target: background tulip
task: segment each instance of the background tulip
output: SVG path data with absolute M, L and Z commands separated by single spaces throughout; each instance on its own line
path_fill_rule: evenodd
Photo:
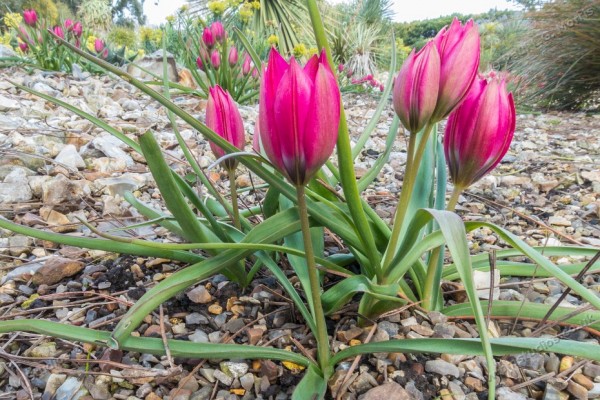
M 232 46 L 229 52 L 229 54 L 228 61 L 230 66 L 232 67 L 237 64 L 238 60 L 238 51 L 236 47 L 234 46 Z
M 81 22 L 77 21 L 73 26 L 73 34 L 74 32 L 75 36 L 80 37 L 82 34 L 83 29 L 82 26 Z
M 440 56 L 440 82 L 438 100 L 434 115 L 434 120 L 438 121 L 444 118 L 459 105 L 466 95 L 477 74 L 480 60 L 480 38 L 477 25 L 471 19 L 464 25 L 455 17 L 449 28 L 443 28 L 433 40 Z
M 444 136 L 444 150 L 452 180 L 457 187 L 463 189 L 475 182 L 496 167 L 508 150 L 514 134 L 516 116 L 512 93 L 507 93 L 505 81 L 498 78 L 492 78 L 488 81 L 484 79 L 479 79 L 474 82 L 464 101 L 449 117 Z
M 38 17 L 36 11 L 32 9 L 28 9 L 30 10 L 24 10 L 23 13 L 23 17 L 26 24 L 30 26 L 35 26 L 37 22 Z
M 206 125 L 219 135 L 238 148 L 243 149 L 245 142 L 244 125 L 239 111 L 230 94 L 217 85 L 210 88 L 209 91 L 206 113 Z M 224 150 L 211 142 L 211 149 L 217 158 L 221 157 L 225 154 Z M 236 168 L 237 162 L 235 159 L 228 159 L 223 162 L 225 167 L 230 171 Z
M 203 30 L 202 39 L 204 43 L 208 48 L 212 48 L 214 46 L 215 40 L 212 32 L 210 28 L 209 29 L 208 27 Z
M 227 36 L 226 33 L 225 29 L 220 21 L 216 21 L 211 24 L 211 25 L 210 29 L 215 40 L 221 43 L 225 40 Z
M 63 29 L 59 26 L 55 26 L 53 29 L 53 33 L 57 36 L 62 39 L 64 39 L 64 33 Z
M 251 58 L 248 53 L 244 53 L 244 59 L 242 67 L 242 74 L 245 76 L 249 74 L 251 69 Z
M 395 81 L 393 91 L 393 108 L 403 124 L 411 133 L 415 134 L 420 131 L 431 118 L 437 103 L 440 77 L 440 58 L 434 42 L 430 42 L 416 54 L 414 49 L 404 63 Z
M 198 68 L 198 69 L 203 70 L 203 62 L 201 57 L 199 55 L 196 60 L 196 64 Z
M 324 50 L 319 58 L 314 55 L 302 69 L 293 57 L 288 64 L 276 50 L 271 48 L 268 63 L 261 79 L 259 115 L 259 125 L 262 145 L 269 159 L 290 181 L 298 186 L 305 185 L 331 155 L 337 140 L 340 112 L 340 94 L 337 82 L 330 68 Z
M 70 19 L 66 19 L 64 22 L 64 27 L 68 30 L 70 31 L 73 27 L 74 24 L 72 20 Z
M 210 56 L 212 66 L 216 69 L 220 68 L 221 58 L 219 51 L 216 49 L 215 48 L 211 54 L 211 58 Z
M 25 53 L 29 50 L 29 45 L 28 47 L 27 43 L 21 42 L 19 42 L 19 47 L 22 52 Z
M 100 53 L 104 50 L 105 46 L 104 41 L 101 39 L 97 38 L 94 42 L 94 51 L 95 49 L 96 53 Z

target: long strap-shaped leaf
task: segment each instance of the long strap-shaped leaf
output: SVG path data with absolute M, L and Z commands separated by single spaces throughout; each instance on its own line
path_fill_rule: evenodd
M 180 340 L 167 340 L 171 355 L 178 357 L 202 359 L 272 359 L 286 361 L 291 361 L 304 366 L 310 365 L 310 361 L 299 354 L 284 350 L 272 348 L 235 344 L 196 343 Z M 21 331 L 31 332 L 69 340 L 82 342 L 105 346 L 111 341 L 110 332 L 107 332 L 49 321 L 30 319 L 0 321 L 0 334 Z M 165 354 L 164 342 L 160 338 L 146 338 L 130 336 L 121 342 L 121 348 L 129 351 L 161 355 Z
M 123 242 L 116 242 L 112 240 L 78 237 L 44 231 L 16 224 L 0 217 L 0 227 L 24 235 L 56 243 L 79 247 L 133 255 L 165 258 L 190 263 L 196 263 L 204 259 L 202 256 L 186 251 L 173 250 L 153 248 L 145 246 Z
M 332 363 L 338 363 L 346 359 L 365 354 L 398 352 L 415 353 L 439 353 L 469 355 L 483 355 L 481 340 L 475 339 L 406 339 L 404 340 L 394 340 L 351 346 L 334 355 L 331 359 Z M 525 338 L 511 337 L 509 338 L 490 339 L 491 349 L 495 355 L 499 356 L 533 352 L 545 352 L 550 351 L 561 354 L 566 354 L 596 361 L 600 361 L 600 354 L 597 343 L 584 343 L 575 341 L 543 338 Z
M 211 258 L 192 265 L 175 273 L 148 291 L 130 309 L 114 330 L 112 346 L 118 348 L 120 343 L 131 334 L 131 332 L 139 326 L 143 318 L 165 301 L 201 280 L 205 279 L 244 258 L 255 251 L 254 250 L 244 249 L 231 249 L 223 252 Z M 259 225 L 246 235 L 242 243 L 272 243 L 294 232 L 298 231 L 299 227 L 296 210 L 289 210 L 278 214 Z
M 520 301 L 508 301 L 496 300 L 492 302 L 491 316 L 511 318 L 516 317 L 525 317 L 529 319 L 536 319 L 541 320 L 546 316 L 551 309 L 551 305 L 528 302 L 524 304 Z M 572 308 L 562 307 L 558 307 L 553 311 L 551 316 L 547 321 L 558 321 L 581 326 L 585 325 L 600 331 L 600 311 L 585 311 L 579 312 L 575 315 L 571 315 L 576 310 Z M 442 310 L 443 314 L 449 316 L 472 316 L 472 311 L 469 304 L 462 303 L 450 306 Z M 481 301 L 484 308 L 488 305 L 488 301 Z M 570 317 L 564 318 L 569 315 Z

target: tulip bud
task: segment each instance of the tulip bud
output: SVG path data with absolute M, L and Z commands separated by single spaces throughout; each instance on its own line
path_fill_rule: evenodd
M 19 46 L 20 50 L 24 53 L 28 52 L 29 48 L 30 47 L 26 44 L 28 43 L 20 42 L 19 41 Z
M 244 125 L 239 111 L 235 103 L 229 93 L 221 88 L 218 84 L 214 87 L 209 88 L 208 100 L 206 110 L 206 125 L 220 136 L 239 149 L 243 149 L 245 142 Z M 211 149 L 217 158 L 221 158 L 225 154 L 224 150 L 211 142 L 210 145 Z M 230 171 L 235 169 L 238 160 L 232 159 L 228 159 L 223 162 L 223 166 Z
M 37 22 L 38 18 L 36 11 L 32 9 L 28 9 L 30 10 L 24 10 L 23 13 L 23 17 L 26 24 L 30 26 L 35 26 Z
M 208 48 L 212 48 L 213 47 L 215 42 L 213 34 L 211 30 L 208 27 L 203 30 L 202 39 L 204 43 Z
M 74 24 L 72 20 L 70 19 L 66 19 L 64 22 L 64 26 L 68 31 L 72 30 Z
M 95 49 L 96 53 L 100 53 L 104 50 L 105 46 L 104 42 L 102 39 L 96 38 L 94 42 L 94 51 Z
M 251 69 L 251 58 L 248 53 L 244 53 L 244 59 L 242 67 L 242 74 L 245 76 L 249 74 Z
M 344 64 L 339 64 L 337 68 L 338 68 L 338 72 L 340 73 L 343 72 L 345 67 Z
M 259 110 L 259 125 L 261 142 L 270 161 L 295 185 L 305 185 L 328 159 L 334 149 L 338 134 L 340 111 L 340 94 L 337 82 L 330 68 L 324 50 L 319 57 L 313 56 L 302 69 L 293 57 L 288 64 L 275 49 L 271 48 L 268 62 L 261 79 Z
M 481 178 L 495 167 L 505 155 L 511 143 L 515 129 L 515 108 L 512 93 L 507 93 L 505 81 L 498 78 L 491 78 L 489 82 L 485 79 L 479 79 L 475 81 L 460 106 L 450 114 L 445 130 L 444 141 L 444 150 L 452 180 L 457 187 L 464 189 Z
M 53 33 L 60 38 L 63 39 L 65 38 L 64 32 L 62 28 L 62 27 L 58 26 L 58 25 L 53 28 Z
M 252 78 L 256 79 L 257 77 L 258 79 L 259 74 L 257 69 L 256 67 L 252 69 L 252 73 L 251 74 Z
M 440 61 L 438 52 L 433 42 L 430 42 L 417 53 L 413 50 L 404 63 L 395 81 L 393 91 L 393 108 L 403 124 L 413 135 L 422 130 L 431 117 L 436 106 L 438 96 L 440 67 Z
M 218 69 L 219 69 L 221 61 L 221 57 L 219 51 L 216 49 L 215 48 L 211 54 L 211 57 L 210 57 L 213 68 Z
M 437 121 L 447 116 L 465 97 L 478 72 L 480 57 L 480 39 L 477 26 L 471 19 L 463 26 L 456 17 L 448 28 L 443 28 L 433 40 L 439 53 L 440 61 L 440 81 L 438 100 L 433 119 Z
M 236 47 L 234 46 L 230 48 L 228 60 L 230 66 L 232 67 L 236 65 L 238 61 L 238 51 Z
M 203 62 L 201 57 L 199 55 L 196 60 L 196 62 L 198 69 L 203 70 L 204 70 Z
M 105 59 L 108 57 L 109 52 L 108 48 L 105 48 L 102 52 L 101 56 L 104 60 Z
M 210 29 L 214 38 L 217 42 L 223 43 L 227 36 L 226 32 L 221 22 L 219 21 L 214 21 L 211 26 Z
M 80 37 L 82 34 L 83 29 L 82 26 L 81 22 L 77 21 L 73 26 L 73 33 L 74 33 L 76 37 Z

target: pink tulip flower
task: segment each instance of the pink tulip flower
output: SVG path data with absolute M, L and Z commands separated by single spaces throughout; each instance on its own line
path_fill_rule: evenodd
M 35 26 L 37 22 L 38 18 L 36 11 L 34 9 L 30 9 L 28 10 L 24 10 L 23 13 L 23 18 L 26 24 L 30 26 Z
M 220 43 L 223 43 L 227 36 L 226 32 L 221 22 L 220 21 L 216 21 L 211 24 L 210 29 L 215 40 Z
M 60 38 L 63 39 L 65 38 L 64 32 L 62 28 L 62 27 L 58 26 L 58 25 L 53 28 L 53 33 Z
M 214 36 L 210 28 L 206 27 L 203 31 L 202 38 L 202 40 L 204 43 L 208 48 L 212 48 L 214 46 L 215 42 Z
M 343 72 L 345 67 L 344 64 L 339 64 L 337 68 L 339 73 Z
M 69 31 L 71 31 L 74 25 L 74 22 L 70 19 L 66 19 L 64 22 L 64 27 Z
M 235 66 L 237 64 L 239 56 L 238 55 L 238 51 L 236 47 L 234 46 L 232 46 L 229 52 L 228 62 L 231 67 Z
M 481 178 L 497 166 L 508 150 L 515 131 L 515 109 L 512 93 L 507 93 L 506 82 L 497 77 L 489 80 L 483 79 L 476 80 L 462 103 L 449 117 L 445 131 L 444 142 L 444 150 L 452 180 L 457 187 L 464 189 Z
M 435 109 L 438 97 L 440 74 L 440 58 L 434 42 L 430 42 L 417 53 L 413 50 L 405 61 L 395 81 L 393 91 L 393 107 L 403 125 L 413 134 L 421 131 L 430 120 Z
M 105 44 L 103 40 L 98 38 L 96 38 L 94 42 L 94 48 L 97 53 L 101 53 L 104 49 L 105 48 Z
M 24 53 L 28 52 L 29 48 L 28 44 L 23 42 L 19 42 L 19 46 L 20 50 Z
M 198 68 L 198 69 L 203 70 L 205 69 L 202 67 L 204 67 L 202 59 L 199 55 L 196 60 L 196 64 Z
M 463 26 L 456 17 L 448 28 L 443 28 L 433 40 L 439 53 L 440 61 L 440 81 L 438 100 L 434 115 L 434 120 L 440 120 L 447 116 L 464 98 L 477 75 L 480 59 L 480 38 L 477 25 L 471 19 Z
M 73 26 L 73 32 L 77 38 L 81 37 L 83 29 L 82 26 L 81 22 L 77 21 Z
M 248 53 L 244 53 L 244 60 L 242 66 L 242 74 L 245 76 L 249 74 L 251 69 L 251 58 Z
M 216 49 L 214 49 L 212 53 L 210 58 L 213 68 L 218 69 L 219 69 L 221 62 L 221 57 L 219 51 Z
M 206 113 L 206 125 L 220 136 L 239 149 L 243 149 L 245 144 L 245 135 L 243 122 L 239 111 L 235 103 L 230 94 L 218 85 L 209 88 L 209 92 Z M 212 142 L 210 144 L 211 149 L 217 158 L 224 156 L 226 152 Z M 230 171 L 236 168 L 237 160 L 232 158 L 223 161 L 224 167 Z
M 289 64 L 275 49 L 271 48 L 268 63 L 263 72 L 261 80 L 259 107 L 259 127 L 263 148 L 270 161 L 295 185 L 305 185 L 328 159 L 332 152 L 337 141 L 340 112 L 340 93 L 337 82 L 328 64 L 324 50 L 319 57 L 313 56 L 302 69 L 292 56 Z

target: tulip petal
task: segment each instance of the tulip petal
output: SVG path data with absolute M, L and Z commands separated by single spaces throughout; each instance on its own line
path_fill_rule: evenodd
M 328 64 L 320 63 L 315 78 L 315 86 L 312 95 L 310 108 L 312 112 L 306 121 L 306 125 L 304 131 L 304 135 L 301 139 L 303 143 L 305 161 L 308 169 L 307 176 L 312 176 L 327 160 L 333 151 L 337 141 L 340 115 L 340 95 L 336 79 L 329 68 Z
M 275 114 L 275 128 L 279 135 L 281 150 L 281 157 L 284 168 L 291 181 L 297 184 L 304 184 L 306 164 L 303 143 L 304 130 L 306 118 L 309 118 L 311 97 L 314 85 L 306 74 L 292 57 L 289 68 L 281 79 L 275 98 L 274 110 Z

